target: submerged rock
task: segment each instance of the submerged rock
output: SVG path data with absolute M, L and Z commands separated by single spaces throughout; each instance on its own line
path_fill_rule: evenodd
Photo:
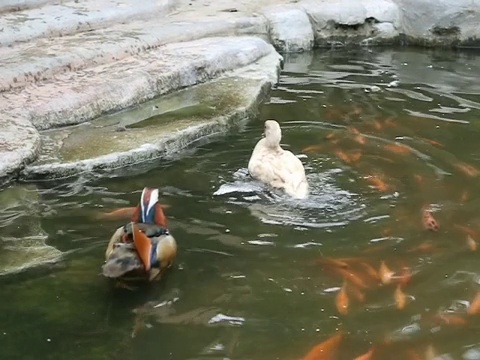
M 62 252 L 55 248 L 46 244 L 47 235 L 41 227 L 39 218 L 36 212 L 38 208 L 38 194 L 36 188 L 31 186 L 14 186 L 0 192 L 0 275 L 4 275 L 18 272 L 41 265 L 58 261 L 62 257 Z

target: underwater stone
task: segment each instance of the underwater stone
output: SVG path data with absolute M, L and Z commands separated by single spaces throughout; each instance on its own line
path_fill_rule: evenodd
M 1 191 L 0 192 L 0 275 L 15 273 L 34 267 L 50 263 L 57 262 L 62 257 L 62 252 L 55 248 L 46 244 L 47 236 L 41 227 L 38 211 L 38 192 L 34 186 L 14 186 Z

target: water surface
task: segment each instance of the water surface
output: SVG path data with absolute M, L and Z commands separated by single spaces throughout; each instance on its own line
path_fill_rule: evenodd
M 0 359 L 297 359 L 341 329 L 348 334 L 340 358 L 352 359 L 387 339 L 420 353 L 431 343 L 438 354 L 454 359 L 480 359 L 479 320 L 464 313 L 479 288 L 479 257 L 466 240 L 468 232 L 475 241 L 480 228 L 478 171 L 479 161 L 480 58 L 478 54 L 411 50 L 333 50 L 287 57 L 279 84 L 257 119 L 251 119 L 239 133 L 229 134 L 215 142 L 185 152 L 174 158 L 100 176 L 89 174 L 59 182 L 38 182 L 39 200 L 37 205 L 17 206 L 0 218 L 3 236 L 21 236 L 23 229 L 37 221 L 48 235 L 47 243 L 66 253 L 62 263 L 0 278 Z M 160 187 L 163 202 L 169 204 L 170 227 L 179 244 L 178 262 L 162 282 L 133 292 L 116 288 L 99 274 L 110 233 L 123 221 L 99 221 L 95 217 L 99 212 L 136 204 L 143 186 Z M 269 191 L 247 177 L 246 166 L 252 149 L 262 132 L 264 119 L 276 118 L 283 128 L 283 146 L 302 156 L 313 193 L 307 201 L 294 201 Z M 402 290 L 409 296 L 405 309 L 398 310 L 394 298 L 395 285 L 369 285 L 363 302 L 351 297 L 348 315 L 339 314 L 334 301 L 343 280 L 317 263 L 322 258 L 360 257 L 377 269 L 383 260 L 393 271 L 412 270 L 412 279 Z M 441 227 L 437 233 L 423 229 L 421 209 L 428 205 Z M 439 311 L 465 317 L 465 323 L 455 326 L 432 320 Z M 389 358 L 407 358 L 395 352 Z

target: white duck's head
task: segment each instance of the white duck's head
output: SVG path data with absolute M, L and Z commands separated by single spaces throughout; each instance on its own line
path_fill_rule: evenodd
M 282 135 L 280 126 L 278 122 L 274 120 L 267 120 L 266 122 L 265 120 L 264 133 L 266 145 L 266 146 L 270 148 L 274 149 L 279 148 Z

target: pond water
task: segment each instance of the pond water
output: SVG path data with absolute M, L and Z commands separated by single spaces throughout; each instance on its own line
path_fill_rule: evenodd
M 475 242 L 480 240 L 479 164 L 480 160 L 480 55 L 438 51 L 380 49 L 376 50 L 326 51 L 287 57 L 279 85 L 257 119 L 253 119 L 238 132 L 169 159 L 101 176 L 89 174 L 63 181 L 38 183 L 38 200 L 11 207 L 0 218 L 3 236 L 21 236 L 23 230 L 38 222 L 48 235 L 47 243 L 66 253 L 62 263 L 0 278 L 0 359 L 298 359 L 341 330 L 345 335 L 337 359 L 353 359 L 369 351 L 372 345 L 385 345 L 381 359 L 432 359 L 432 349 L 443 359 L 480 359 L 480 318 L 466 313 L 480 286 L 480 268 Z M 176 265 L 161 282 L 132 291 L 115 288 L 100 273 L 107 240 L 122 220 L 97 220 L 99 212 L 136 204 L 143 186 L 160 187 L 172 233 L 180 246 Z M 306 201 L 295 201 L 267 191 L 246 176 L 246 164 L 267 118 L 278 119 L 283 129 L 283 146 L 302 155 L 313 194 Z M 338 311 L 336 297 L 344 282 L 342 275 L 348 279 L 348 311 Z M 440 224 L 440 231 L 429 231 L 422 225 L 422 209 L 429 209 Z M 371 273 L 383 264 L 396 273 L 390 285 L 384 270 L 385 285 Z M 338 259 L 349 264 L 342 274 Z

